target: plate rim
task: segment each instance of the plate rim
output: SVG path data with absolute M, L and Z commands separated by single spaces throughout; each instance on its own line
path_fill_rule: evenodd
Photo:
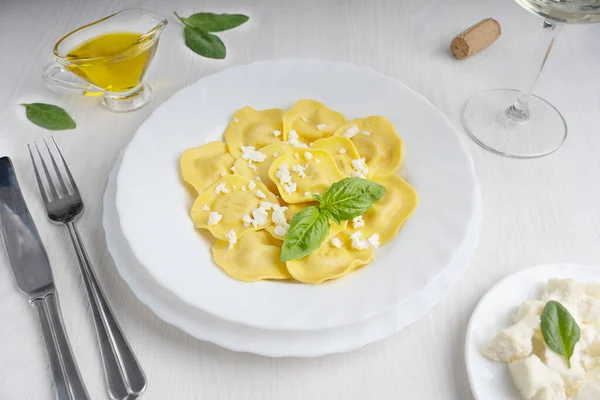
M 473 160 L 462 137 L 443 112 L 435 107 L 429 100 L 400 81 L 390 77 L 378 71 L 349 63 L 310 58 L 282 58 L 284 59 L 264 60 L 236 66 L 206 76 L 174 93 L 169 100 L 196 85 L 200 85 L 202 80 L 232 70 L 241 70 L 245 68 L 268 65 L 276 65 L 280 63 L 300 63 L 301 68 L 318 62 L 321 68 L 333 67 L 344 68 L 349 68 L 357 72 L 366 73 L 395 85 L 421 101 L 431 113 L 437 114 L 441 123 L 443 123 L 454 136 L 457 148 L 461 150 L 461 157 L 468 176 L 464 177 L 469 181 L 473 193 L 468 194 L 468 201 L 470 209 L 469 220 L 464 224 L 460 226 L 460 237 L 457 244 L 448 254 L 448 261 L 445 267 L 435 274 L 431 274 L 430 282 L 438 278 L 449 265 L 468 233 L 468 227 L 475 217 L 474 199 L 478 196 L 480 191 L 474 166 Z M 210 309 L 201 308 L 216 317 L 234 322 L 266 329 L 297 330 L 315 330 L 350 324 L 383 314 L 403 301 L 409 300 L 419 293 L 420 289 L 389 306 L 381 307 L 374 312 L 368 313 L 363 313 L 350 322 L 339 323 L 338 319 L 326 320 L 322 324 L 314 326 L 306 326 L 296 325 L 287 321 L 288 325 L 278 326 L 248 320 L 239 320 L 230 316 L 226 318 Z M 156 108 L 140 126 L 124 151 L 125 159 L 136 139 L 137 134 L 152 118 L 168 100 L 160 106 Z M 148 270 L 161 286 L 192 306 L 199 307 L 181 294 L 171 290 L 163 285 L 157 278 L 152 270 Z M 117 178 L 117 212 L 122 219 L 119 204 L 120 184 L 123 174 L 120 168 Z M 127 241 L 131 243 L 128 231 L 122 224 L 124 235 Z M 140 261 L 138 250 L 131 246 L 135 258 Z

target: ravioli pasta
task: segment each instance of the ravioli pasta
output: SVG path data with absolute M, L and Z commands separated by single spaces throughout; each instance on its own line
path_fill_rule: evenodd
M 402 162 L 402 141 L 390 121 L 381 116 L 369 116 L 348 121 L 344 115 L 315 100 L 301 99 L 287 111 L 277 108 L 260 111 L 246 105 L 232 116 L 224 132 L 224 142 L 212 142 L 183 152 L 180 159 L 181 178 L 197 193 L 190 214 L 195 228 L 209 231 L 217 239 L 211 248 L 214 261 L 229 277 L 246 282 L 265 280 L 292 280 L 308 284 L 318 284 L 342 277 L 370 263 L 375 257 L 378 248 L 392 240 L 417 207 L 418 201 L 417 193 L 409 183 L 396 174 Z M 280 262 L 281 248 L 292 217 L 306 207 L 318 205 L 314 197 L 345 177 L 370 179 L 386 188 L 385 196 L 361 216 L 337 225 L 331 221 L 330 233 L 321 246 L 304 258 L 286 262 Z

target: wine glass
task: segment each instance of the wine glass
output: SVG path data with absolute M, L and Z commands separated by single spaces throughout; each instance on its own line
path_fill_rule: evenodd
M 552 104 L 532 93 L 551 50 L 555 39 L 561 30 L 564 23 L 579 24 L 600 22 L 600 0 L 514 0 L 522 7 L 544 18 L 543 28 L 530 66 L 527 85 L 522 90 L 508 89 L 498 89 L 486 91 L 471 98 L 464 108 L 463 121 L 468 134 L 482 147 L 497 154 L 514 158 L 533 158 L 547 155 L 557 150 L 565 141 L 567 134 L 567 127 L 564 117 Z

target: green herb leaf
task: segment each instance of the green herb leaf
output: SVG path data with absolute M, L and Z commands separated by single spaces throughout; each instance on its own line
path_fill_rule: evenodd
M 568 310 L 558 302 L 554 301 L 549 301 L 546 305 L 541 315 L 541 330 L 544 340 L 548 347 L 558 354 L 564 357 L 570 369 L 570 359 L 573 353 L 576 344 L 580 338 L 580 329 L 576 322 Z
M 76 123 L 64 109 L 54 105 L 41 103 L 32 103 L 28 104 L 20 104 L 26 108 L 26 117 L 34 124 L 49 130 L 67 130 L 76 128 Z
M 314 196 L 320 203 L 320 208 L 322 212 L 330 217 L 338 224 L 344 220 L 350 220 L 362 214 L 370 208 L 374 202 L 380 200 L 386 191 L 385 187 L 366 179 L 354 177 L 352 178 L 345 178 L 331 185 L 321 196 Z
M 295 214 L 292 218 L 283 243 L 280 259 L 283 262 L 302 258 L 311 253 L 321 245 L 329 233 L 330 227 L 328 219 L 326 215 L 320 212 L 316 206 L 310 206 Z
M 240 14 L 224 14 L 204 13 L 205 12 L 193 14 L 185 19 L 188 24 L 207 32 L 220 32 L 232 29 L 243 24 L 249 20 L 248 16 Z
M 190 26 L 186 25 L 184 29 L 185 45 L 196 53 L 207 58 L 220 59 L 224 59 L 226 56 L 226 48 L 224 44 L 218 36 L 212 34 Z

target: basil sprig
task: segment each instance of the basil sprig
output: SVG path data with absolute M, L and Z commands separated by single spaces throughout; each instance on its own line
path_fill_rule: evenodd
M 345 178 L 333 184 L 321 195 L 314 195 L 315 199 L 319 201 L 319 206 L 311 206 L 306 208 L 292 217 L 283 245 L 280 260 L 284 262 L 302 258 L 310 254 L 320 246 L 329 234 L 330 228 L 330 218 L 338 224 L 345 220 L 350 220 L 366 212 L 374 203 L 382 198 L 386 191 L 385 187 L 366 179 L 352 177 L 354 178 Z
M 54 105 L 42 103 L 32 103 L 28 104 L 20 104 L 25 107 L 27 119 L 36 125 L 49 130 L 67 130 L 76 128 L 76 123 L 64 109 Z
M 564 357 L 570 369 L 570 359 L 573 353 L 576 344 L 580 338 L 580 328 L 568 310 L 561 304 L 555 301 L 548 301 L 541 315 L 541 330 L 544 340 L 548 347 L 558 354 Z
M 175 16 L 184 24 L 184 37 L 186 46 L 196 53 L 207 58 L 222 59 L 226 58 L 226 49 L 225 45 L 220 38 L 210 32 L 220 32 L 232 29 L 248 21 L 249 17 L 241 14 L 225 14 L 203 13 L 197 13 L 185 18 L 180 16 L 174 11 Z

